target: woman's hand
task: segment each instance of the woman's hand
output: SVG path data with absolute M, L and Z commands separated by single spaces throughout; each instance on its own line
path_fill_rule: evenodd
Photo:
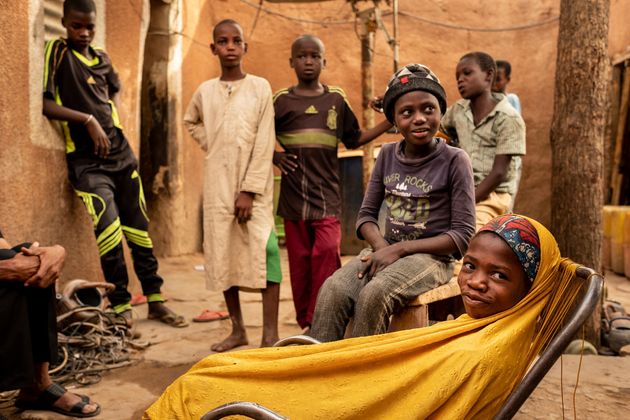
M 379 249 L 368 255 L 361 257 L 362 264 L 357 277 L 362 278 L 367 275 L 369 279 L 374 276 L 374 275 L 399 259 L 403 256 L 398 244 L 393 244 Z

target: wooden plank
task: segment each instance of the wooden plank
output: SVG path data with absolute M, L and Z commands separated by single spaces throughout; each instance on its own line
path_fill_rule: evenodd
M 436 288 L 428 291 L 420 295 L 414 300 L 407 305 L 409 306 L 414 306 L 425 305 L 445 299 L 460 295 L 461 293 L 457 280 L 457 276 L 453 276 L 446 284 Z
M 624 62 L 630 61 L 630 46 L 629 46 L 624 53 L 617 54 L 617 55 L 612 58 L 612 64 L 614 65 L 618 65 Z
M 623 83 L 620 107 L 616 132 L 614 152 L 612 162 L 612 177 L 611 181 L 612 187 L 612 191 L 611 204 L 618 205 L 620 201 L 621 185 L 623 176 L 619 172 L 621 161 L 623 146 L 623 141 L 626 125 L 630 100 L 630 67 L 626 66 L 623 73 Z
M 419 306 L 409 306 L 393 316 L 389 327 L 388 332 L 400 331 L 415 328 L 420 328 L 428 326 L 428 305 L 421 305 Z
M 605 158 L 604 181 L 605 188 L 604 193 L 604 203 L 610 203 L 612 196 L 612 186 L 613 162 L 613 158 L 617 133 L 619 114 L 619 109 L 621 97 L 621 84 L 623 71 L 624 67 L 620 65 L 615 65 L 612 70 L 612 76 L 610 94 L 610 102 L 605 135 L 605 143 L 604 154 Z

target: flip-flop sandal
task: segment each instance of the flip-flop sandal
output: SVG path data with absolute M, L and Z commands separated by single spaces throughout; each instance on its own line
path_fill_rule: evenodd
M 224 311 L 216 311 L 212 310 L 204 309 L 201 314 L 193 318 L 193 322 L 210 322 L 220 320 L 229 319 L 229 313 Z
M 140 293 L 133 295 L 129 303 L 133 306 L 136 306 L 144 304 L 148 301 L 146 296 L 141 293 Z M 163 302 L 167 302 L 168 298 L 163 295 L 162 296 Z
M 180 328 L 187 327 L 188 325 L 183 316 L 178 315 L 171 313 L 167 313 L 162 315 L 155 315 L 149 314 L 148 319 L 152 320 L 156 320 L 168 325 L 176 328 Z
M 37 399 L 33 401 L 21 400 L 19 399 L 15 401 L 15 406 L 20 409 L 25 410 L 29 410 L 52 411 L 70 417 L 87 418 L 97 416 L 101 411 L 101 406 L 93 402 L 91 404 L 97 405 L 97 409 L 93 412 L 89 413 L 83 413 L 82 411 L 84 407 L 90 403 L 90 400 L 88 396 L 76 394 L 82 399 L 78 402 L 70 409 L 68 410 L 52 405 L 68 391 L 60 385 L 56 383 L 53 383 L 41 393 Z
M 142 294 L 135 294 L 137 295 L 133 295 L 129 303 L 133 306 L 135 306 L 147 303 L 147 297 Z

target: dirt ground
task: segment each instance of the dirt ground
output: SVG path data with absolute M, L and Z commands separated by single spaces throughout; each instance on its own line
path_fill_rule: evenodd
M 144 411 L 173 380 L 188 370 L 194 363 L 211 353 L 210 345 L 229 333 L 229 320 L 201 324 L 193 323 L 188 328 L 174 329 L 146 319 L 146 304 L 135 308 L 142 339 L 151 341 L 151 346 L 139 355 L 140 360 L 136 365 L 107 373 L 100 383 L 81 389 L 81 393 L 88 394 L 103 407 L 99 419 L 139 419 Z M 630 410 L 630 357 L 584 356 L 575 397 L 577 418 L 600 419 L 626 419 Z M 172 308 L 190 319 L 204 308 L 225 309 L 221 294 L 205 291 L 203 273 L 194 270 L 194 266 L 202 263 L 201 255 L 161 259 L 161 272 L 166 280 L 164 291 Z M 516 419 L 563 419 L 561 395 L 564 401 L 564 416 L 573 418 L 573 397 L 580 356 L 563 356 L 547 375 L 517 415 Z M 281 289 L 280 318 L 279 325 L 281 338 L 300 333 L 300 329 L 295 322 L 286 262 L 286 250 L 281 248 L 285 281 Z M 260 294 L 242 293 L 241 299 L 251 345 L 241 348 L 255 348 L 261 340 L 261 311 Z M 630 280 L 612 274 L 607 277 L 609 297 L 619 301 L 630 310 Z M 20 413 L 9 410 L 1 413 L 11 419 L 66 419 L 66 417 L 36 411 Z

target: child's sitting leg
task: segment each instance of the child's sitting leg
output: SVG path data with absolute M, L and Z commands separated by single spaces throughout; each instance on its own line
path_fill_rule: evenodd
M 310 335 L 321 341 L 335 341 L 343 338 L 345 330 L 350 318 L 354 316 L 354 324 L 351 337 L 379 334 L 387 332 L 390 316 L 403 307 L 420 294 L 447 283 L 450 279 L 454 260 L 450 257 L 427 254 L 414 254 L 401 258 L 377 273 L 371 279 L 367 276 L 358 279 L 358 272 L 362 265 L 360 257 L 371 254 L 371 250 L 366 249 L 356 258 L 336 272 L 323 286 L 319 295 Z

